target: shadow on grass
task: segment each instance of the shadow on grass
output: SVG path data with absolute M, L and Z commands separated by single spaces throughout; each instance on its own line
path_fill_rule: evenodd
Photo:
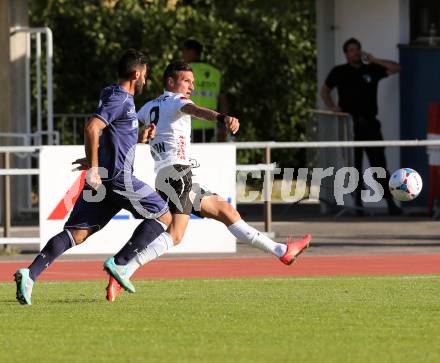
M 71 304 L 73 303 L 94 304 L 102 302 L 106 302 L 106 300 L 105 299 L 93 298 L 83 298 L 80 297 L 76 298 L 59 298 L 47 300 L 45 300 L 45 304 Z
M 0 304 L 11 305 L 20 305 L 16 299 L 14 298 L 0 298 Z
M 38 299 L 33 300 L 33 305 L 39 305 L 44 304 L 45 306 L 56 305 L 63 305 L 80 304 L 84 305 L 102 303 L 106 303 L 110 305 L 105 299 L 81 298 L 64 298 L 50 299 L 42 301 Z M 14 298 L 0 298 L 0 305 L 6 306 L 7 305 L 20 305 L 18 301 Z

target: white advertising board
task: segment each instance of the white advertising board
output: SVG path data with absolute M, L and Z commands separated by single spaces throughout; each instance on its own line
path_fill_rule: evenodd
M 84 156 L 84 146 L 47 146 L 40 151 L 40 225 L 41 249 L 50 238 L 62 231 L 64 225 L 73 207 L 73 198 L 81 192 L 81 171 L 73 172 L 71 162 L 76 159 Z M 193 182 L 198 182 L 205 188 L 222 196 L 235 206 L 236 197 L 235 191 L 236 150 L 234 145 L 219 143 L 211 144 L 193 144 L 191 150 L 191 155 L 201 166 L 193 170 Z M 213 253 L 236 252 L 236 240 L 222 223 L 208 219 L 202 219 L 192 216 L 185 235 L 181 243 L 173 249 L 171 253 Z M 93 235 L 82 244 L 70 249 L 67 253 L 76 254 L 114 254 L 128 241 L 135 228 L 142 221 L 134 218 L 127 210 L 121 210 L 104 228 Z M 148 145 L 138 145 L 136 149 L 136 155 L 133 174 L 153 187 L 155 177 L 152 159 Z

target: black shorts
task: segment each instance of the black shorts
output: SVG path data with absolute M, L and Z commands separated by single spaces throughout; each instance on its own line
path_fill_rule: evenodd
M 91 228 L 95 230 L 100 230 L 122 209 L 130 211 L 136 219 L 155 219 L 168 212 L 168 207 L 161 196 L 151 187 L 131 174 L 121 174 L 109 181 L 103 181 L 102 187 L 105 187 L 105 193 L 101 198 L 86 184 L 76 201 L 68 220 L 65 224 L 64 228 L 82 229 Z
M 191 166 L 175 164 L 171 166 L 165 167 L 159 170 L 156 177 L 155 186 L 157 191 L 168 204 L 170 212 L 173 214 L 182 214 L 189 215 L 193 214 L 200 217 L 201 201 L 203 197 L 214 195 L 214 194 L 204 189 L 197 183 L 192 184 L 192 175 Z

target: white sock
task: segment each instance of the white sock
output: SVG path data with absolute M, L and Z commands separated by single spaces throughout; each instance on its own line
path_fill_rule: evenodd
M 136 257 L 129 261 L 127 265 L 126 264 L 128 277 L 132 276 L 136 270 L 145 264 L 159 257 L 165 253 L 174 246 L 173 241 L 170 234 L 166 232 L 163 232 L 144 249 L 142 251 L 138 252 Z
M 239 240 L 247 243 L 259 249 L 270 253 L 278 257 L 282 256 L 286 253 L 287 247 L 285 244 L 275 242 L 254 228 L 250 226 L 243 220 L 239 220 L 233 224 L 228 227 L 229 231 Z

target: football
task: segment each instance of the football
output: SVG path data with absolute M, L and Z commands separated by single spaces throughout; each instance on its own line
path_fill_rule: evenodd
M 410 201 L 416 198 L 420 194 L 423 185 L 421 177 L 418 172 L 410 168 L 402 168 L 395 171 L 391 176 L 389 182 L 389 187 L 390 191 L 394 198 L 400 201 Z

